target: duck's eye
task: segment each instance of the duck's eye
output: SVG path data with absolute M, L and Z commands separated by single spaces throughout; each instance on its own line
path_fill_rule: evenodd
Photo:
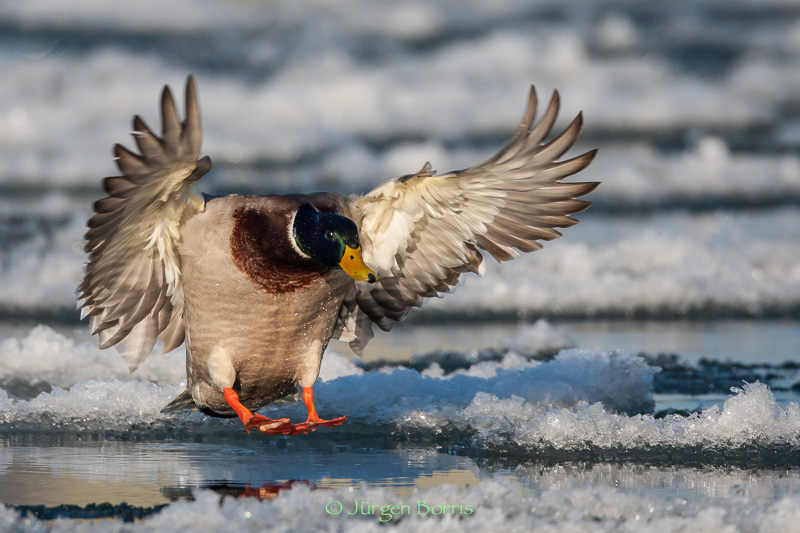
M 335 240 L 335 233 L 331 230 L 327 230 L 324 235 L 324 237 L 328 240 Z

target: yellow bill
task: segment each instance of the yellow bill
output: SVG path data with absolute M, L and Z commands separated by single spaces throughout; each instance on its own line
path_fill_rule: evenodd
M 361 253 L 361 247 L 353 248 L 346 246 L 344 254 L 339 264 L 344 271 L 352 278 L 357 281 L 366 281 L 373 283 L 377 281 L 377 276 L 372 270 L 367 267 L 363 261 Z

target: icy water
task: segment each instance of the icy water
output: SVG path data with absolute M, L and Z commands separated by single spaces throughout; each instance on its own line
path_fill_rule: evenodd
M 143 0 L 125 7 L 97 0 L 0 3 L 0 454 L 0 531 L 430 530 L 443 531 L 800 531 L 800 44 L 800 9 L 794 0 L 665 2 L 519 0 L 477 1 L 246 2 L 233 0 Z M 390 177 L 417 171 L 428 160 L 441 171 L 466 167 L 487 159 L 515 130 L 531 82 L 544 101 L 555 88 L 562 94 L 561 126 L 583 110 L 586 128 L 572 155 L 598 146 L 600 155 L 579 179 L 602 181 L 580 223 L 542 250 L 501 266 L 489 260 L 484 278 L 468 277 L 455 293 L 431 302 L 390 334 L 379 334 L 360 359 L 336 342 L 326 354 L 316 394 L 322 416 L 348 415 L 347 424 L 292 438 L 245 434 L 237 421 L 158 413 L 183 388 L 184 350 L 154 356 L 132 377 L 114 350 L 99 351 L 75 311 L 74 293 L 84 261 L 82 234 L 102 177 L 115 173 L 110 146 L 126 142 L 133 113 L 156 125 L 158 93 L 165 82 L 180 91 L 188 72 L 197 77 L 204 123 L 204 148 L 215 167 L 197 186 L 209 194 L 332 190 L 357 194 Z M 292 401 L 262 410 L 267 415 L 302 417 L 304 409 Z

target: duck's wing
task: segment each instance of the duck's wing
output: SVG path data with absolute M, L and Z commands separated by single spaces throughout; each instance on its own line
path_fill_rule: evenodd
M 582 115 L 578 115 L 565 131 L 550 141 L 545 141 L 555 122 L 559 107 L 558 92 L 554 94 L 541 120 L 534 124 L 537 101 L 535 90 L 531 87 L 526 111 L 514 136 L 497 154 L 482 164 L 463 170 L 436 175 L 428 163 L 418 173 L 388 181 L 361 198 L 351 200 L 348 213 L 359 226 L 365 263 L 379 274 L 379 281 L 372 285 L 357 283 L 345 300 L 335 334 L 343 340 L 350 340 L 355 351 L 372 336 L 372 322 L 385 330 L 406 316 L 411 307 L 420 306 L 425 298 L 440 295 L 452 289 L 463 272 L 483 273 L 481 249 L 488 252 L 499 261 L 506 261 L 542 247 L 540 241 L 554 239 L 562 235 L 555 229 L 574 225 L 578 221 L 568 216 L 586 209 L 591 203 L 577 199 L 593 190 L 598 183 L 561 183 L 562 179 L 583 170 L 594 159 L 595 150 L 567 160 L 557 161 L 576 142 L 582 127 Z
M 201 122 L 196 88 L 192 76 L 187 79 L 185 99 L 186 119 L 181 123 L 170 89 L 165 87 L 161 97 L 162 137 L 153 133 L 137 115 L 133 120 L 133 136 L 141 154 L 137 154 L 118 144 L 114 147 L 116 163 L 123 175 L 105 178 L 102 183 L 108 196 L 94 203 L 95 214 L 88 222 L 85 250 L 90 256 L 77 292 L 84 317 L 89 315 L 91 332 L 99 334 L 101 349 L 115 346 L 133 371 L 140 366 L 152 351 L 158 337 L 162 339 L 165 353 L 179 346 L 184 341 L 183 302 L 180 263 L 177 251 L 181 222 L 188 210 L 203 210 L 203 198 L 193 193 L 190 185 L 201 178 L 212 166 L 209 158 L 198 159 L 201 146 Z

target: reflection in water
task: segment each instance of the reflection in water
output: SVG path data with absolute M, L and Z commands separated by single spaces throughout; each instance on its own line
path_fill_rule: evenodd
M 315 490 L 317 487 L 306 480 L 290 480 L 285 483 L 273 484 L 264 484 L 259 487 L 252 489 L 249 484 L 245 486 L 239 497 L 246 498 L 256 498 L 260 500 L 270 499 L 274 499 L 281 491 L 290 489 L 297 485 L 302 485 L 306 486 L 311 490 Z
M 33 445 L 5 436 L 0 443 L 0 500 L 8 505 L 81 506 L 106 502 L 114 506 L 154 508 L 181 498 L 191 498 L 196 489 L 211 489 L 223 496 L 268 499 L 299 485 L 315 490 L 339 489 L 365 483 L 372 487 L 383 487 L 406 498 L 413 490 L 441 485 L 474 486 L 484 479 L 503 478 L 512 480 L 533 496 L 547 491 L 606 486 L 637 493 L 651 493 L 663 498 L 694 499 L 722 499 L 741 494 L 768 503 L 788 493 L 800 492 L 800 471 L 786 469 L 719 468 L 610 463 L 533 461 L 507 465 L 418 449 L 379 449 L 357 444 L 341 444 L 322 439 L 300 441 L 279 439 L 269 441 L 246 439 L 193 443 L 181 442 L 91 441 L 62 437 Z
M 0 501 L 12 505 L 34 504 L 55 505 L 63 504 L 84 505 L 97 502 L 126 503 L 142 506 L 149 506 L 167 503 L 179 496 L 187 496 L 195 489 L 215 486 L 260 487 L 265 484 L 284 484 L 300 478 L 317 487 L 338 488 L 356 485 L 363 482 L 407 493 L 417 486 L 430 486 L 448 482 L 462 485 L 477 482 L 477 478 L 470 473 L 471 459 L 422 450 L 384 450 L 360 443 L 354 445 L 334 443 L 323 438 L 301 440 L 296 438 L 254 439 L 245 435 L 208 442 L 85 441 L 75 437 L 44 437 L 37 435 L 36 442 L 26 442 L 24 436 L 6 436 L 0 442 Z
M 162 494 L 171 501 L 176 501 L 180 499 L 194 499 L 194 490 L 201 489 L 211 490 L 218 493 L 222 496 L 228 496 L 238 498 L 255 498 L 259 500 L 267 500 L 274 499 L 280 492 L 292 489 L 297 486 L 303 486 L 311 490 L 316 490 L 324 487 L 319 487 L 308 480 L 300 480 L 292 479 L 285 482 L 264 483 L 252 488 L 250 483 L 244 484 L 232 482 L 212 482 L 195 487 L 180 487 L 172 488 L 166 487 L 161 490 Z

